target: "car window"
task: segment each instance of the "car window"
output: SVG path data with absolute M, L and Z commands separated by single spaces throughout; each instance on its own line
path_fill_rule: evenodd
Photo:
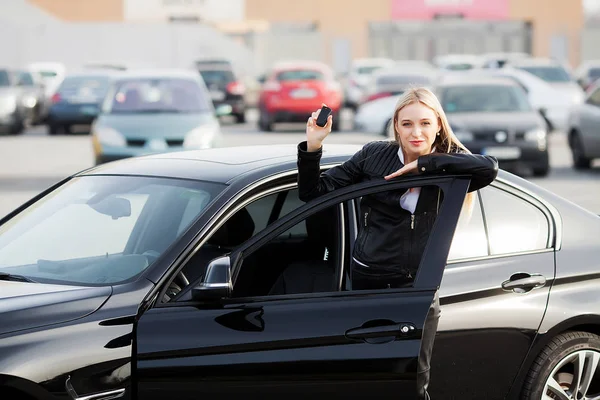
M 214 184 L 166 179 L 116 176 L 108 177 L 93 176 L 76 178 L 62 186 L 16 216 L 0 227 L 0 271 L 24 275 L 35 280 L 57 282 L 69 284 L 110 284 L 128 279 L 140 273 L 155 261 L 201 213 L 222 186 Z
M 88 102 L 93 103 L 101 101 L 108 91 L 110 81 L 108 77 L 104 76 L 73 76 L 65 78 L 61 84 L 57 92 L 59 93 L 60 97 L 70 102 L 79 103 L 83 103 Z
M 588 103 L 596 106 L 600 106 L 600 87 L 597 87 L 589 96 L 587 101 Z
M 31 73 L 27 72 L 21 72 L 18 77 L 18 81 L 19 85 L 26 86 L 32 86 L 34 85 L 34 81 L 32 76 Z
M 225 85 L 236 80 L 231 70 L 200 70 L 200 74 L 204 81 L 207 86 L 214 85 Z
M 457 261 L 463 259 L 486 256 L 488 255 L 488 242 L 484 224 L 482 212 L 479 200 L 479 196 L 476 195 L 472 197 L 472 203 L 466 203 L 460 215 L 447 261 Z
M 280 72 L 275 76 L 278 81 L 297 81 L 320 80 L 325 80 L 325 76 L 322 71 L 312 70 L 292 70 L 288 71 L 284 71 Z
M 0 87 L 6 87 L 11 85 L 10 75 L 7 70 L 0 70 Z
M 545 214 L 537 207 L 523 199 L 498 188 L 488 187 L 481 190 L 485 220 L 487 225 L 491 255 L 498 255 L 547 249 L 549 240 L 549 222 Z
M 208 96 L 196 80 L 182 78 L 137 78 L 120 80 L 108 99 L 108 112 L 114 114 L 138 114 L 163 112 L 174 113 L 197 113 L 210 111 L 212 102 Z
M 571 78 L 568 73 L 564 68 L 557 66 L 532 66 L 528 67 L 522 66 L 524 67 L 517 67 L 532 74 L 540 78 L 545 81 L 550 82 L 569 82 Z
M 442 104 L 444 110 L 448 113 L 475 112 L 521 112 L 530 111 L 531 109 L 526 93 L 518 86 L 506 85 L 458 85 L 447 87 L 441 90 Z

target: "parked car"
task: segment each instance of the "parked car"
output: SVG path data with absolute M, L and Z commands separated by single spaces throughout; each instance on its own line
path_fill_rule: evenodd
M 232 68 L 221 64 L 200 64 L 197 68 L 209 91 L 215 109 L 221 108 L 221 113 L 227 115 L 232 115 L 238 123 L 245 123 L 246 104 L 245 103 L 245 86 L 236 75 Z
M 391 138 L 389 129 L 392 120 L 395 107 L 402 95 L 396 95 L 394 96 L 387 96 L 376 99 L 363 104 L 358 108 L 354 116 L 353 126 L 355 130 L 369 134 L 380 135 Z
M 443 70 L 456 71 L 465 71 L 473 69 L 482 68 L 486 65 L 486 60 L 483 56 L 468 54 L 449 54 L 437 56 L 433 59 L 433 64 L 437 67 Z
M 342 107 L 342 90 L 340 85 L 335 79 L 334 73 L 330 67 L 323 63 L 310 61 L 291 61 L 276 64 L 272 69 L 266 81 L 261 88 L 259 103 L 259 114 L 258 127 L 264 131 L 272 131 L 275 123 L 288 122 L 306 122 L 313 111 L 320 108 L 323 103 L 330 107 L 334 116 L 333 130 L 339 130 L 339 120 L 337 116 Z
M 110 86 L 111 80 L 119 73 L 108 70 L 97 70 L 95 71 L 84 71 L 76 73 L 71 73 L 66 76 L 56 91 L 52 96 L 47 119 L 49 131 L 50 135 L 65 134 L 72 133 L 72 129 L 73 125 L 89 127 L 97 117 L 100 111 L 101 106 Z
M 461 76 L 448 76 L 436 86 L 435 90 L 450 123 L 454 128 L 454 132 L 471 152 L 496 156 L 502 169 L 517 171 L 523 167 L 527 168 L 536 176 L 546 176 L 550 169 L 547 138 L 548 126 L 540 112 L 532 107 L 524 90 L 511 79 L 498 77 L 485 78 Z
M 547 82 L 553 87 L 560 92 L 562 96 L 571 100 L 572 105 L 582 104 L 584 97 L 584 92 L 572 75 L 570 70 L 564 65 L 556 60 L 541 58 L 530 58 L 510 62 L 511 66 L 528 72 Z
M 56 91 L 67 73 L 67 70 L 64 64 L 57 62 L 34 62 L 27 65 L 26 69 L 39 75 L 44 83 L 46 100 L 49 101 Z
M 582 88 L 584 90 L 588 90 L 600 77 L 600 60 L 589 60 L 582 63 L 574 72 L 574 76 L 577 82 Z
M 568 127 L 568 141 L 571 151 L 573 160 L 573 164 L 576 169 L 589 169 L 592 165 L 593 160 L 600 157 L 600 83 L 596 82 L 593 86 L 589 88 L 587 96 L 583 104 L 573 107 L 569 116 Z
M 0 135 L 4 133 L 15 134 L 21 133 L 24 129 L 30 116 L 30 112 L 27 104 L 26 97 L 22 88 L 18 86 L 18 77 L 16 71 L 12 69 L 0 67 Z
M 505 77 L 511 79 L 521 86 L 526 93 L 533 108 L 541 111 L 548 124 L 549 131 L 557 130 L 565 133 L 567 129 L 567 122 L 570 110 L 573 104 L 572 99 L 564 96 L 560 89 L 558 90 L 547 82 L 528 72 L 523 70 L 508 66 L 500 69 L 472 70 L 469 75 L 480 74 L 484 76 L 494 76 Z
M 354 110 L 363 102 L 364 96 L 364 91 L 371 78 L 372 74 L 376 71 L 382 68 L 391 68 L 396 63 L 392 60 L 387 58 L 360 58 L 352 61 L 348 71 L 343 80 L 344 100 L 345 106 Z
M 27 118 L 30 123 L 35 125 L 43 123 L 47 118 L 49 102 L 45 95 L 45 87 L 43 82 L 38 74 L 34 72 L 26 70 L 15 70 L 16 78 L 16 85 L 22 90 L 22 103 L 26 110 Z
M 222 140 L 219 122 L 208 91 L 201 77 L 195 71 L 181 70 L 160 69 L 156 70 L 138 70 L 122 74 L 115 78 L 103 104 L 100 115 L 94 123 L 91 132 L 96 164 L 107 162 L 129 157 L 157 153 L 163 153 L 186 149 L 199 149 L 218 146 Z
M 408 88 L 416 86 L 431 86 L 437 77 L 437 72 L 433 69 L 428 70 L 424 69 L 417 69 L 403 68 L 396 66 L 388 69 L 381 69 L 373 73 L 371 80 L 366 86 L 364 92 L 363 104 L 379 98 L 401 94 Z
M 410 398 L 414 394 L 417 360 L 425 315 L 437 290 L 441 304 L 441 315 L 434 346 L 430 392 L 434 399 L 509 399 L 574 398 L 595 398 L 600 383 L 597 371 L 600 348 L 599 248 L 600 217 L 502 170 L 491 185 L 477 192 L 470 207 L 463 207 L 469 176 L 412 176 L 389 182 L 381 179 L 336 191 L 305 204 L 298 199 L 295 145 L 216 149 L 149 156 L 107 164 L 73 175 L 0 220 L 0 349 L 0 399 L 119 398 L 129 399 L 267 397 L 293 395 L 334 398 Z M 413 287 L 370 291 L 353 291 L 348 273 L 352 246 L 362 219 L 360 197 L 374 193 L 434 185 L 444 192 L 442 204 Z M 322 159 L 323 171 L 348 159 L 359 146 L 328 145 Z

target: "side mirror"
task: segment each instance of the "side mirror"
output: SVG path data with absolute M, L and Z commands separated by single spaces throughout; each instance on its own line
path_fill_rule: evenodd
M 231 264 L 229 256 L 225 256 L 212 260 L 208 266 L 205 277 L 201 283 L 192 289 L 192 299 L 198 301 L 212 301 L 230 297 L 233 291 L 233 287 L 231 277 Z

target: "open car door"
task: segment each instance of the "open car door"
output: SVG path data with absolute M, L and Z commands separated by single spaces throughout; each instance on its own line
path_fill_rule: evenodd
M 134 374 L 139 398 L 215 399 L 280 398 L 287 395 L 314 396 L 331 399 L 353 398 L 402 399 L 417 398 L 417 370 L 423 336 L 435 336 L 435 326 L 428 331 L 425 321 L 440 284 L 454 232 L 470 180 L 464 177 L 416 177 L 393 182 L 373 182 L 356 185 L 327 194 L 300 207 L 253 236 L 228 255 L 212 261 L 204 277 L 188 286 L 171 302 L 154 304 L 140 315 L 136 325 Z M 413 287 L 381 290 L 349 291 L 341 280 L 329 292 L 239 297 L 235 295 L 241 272 L 251 255 L 311 215 L 330 207 L 344 207 L 353 199 L 382 192 L 425 185 L 438 187 L 443 193 L 443 201 L 429 238 Z M 346 217 L 337 220 L 341 243 L 353 243 L 352 231 Z M 336 277 L 344 276 L 350 257 L 349 245 L 342 249 Z M 203 233 L 203 241 L 215 230 L 214 226 Z M 239 203 L 231 205 L 232 213 L 244 205 Z M 158 290 L 165 291 L 168 280 Z

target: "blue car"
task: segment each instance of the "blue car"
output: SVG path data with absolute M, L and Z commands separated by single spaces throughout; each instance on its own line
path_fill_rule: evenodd
M 52 135 L 63 133 L 71 133 L 73 125 L 83 125 L 90 126 L 98 115 L 103 101 L 108 91 L 113 74 L 111 71 L 90 71 L 69 75 L 64 79 L 51 99 L 51 104 L 48 113 L 48 119 L 49 133 Z

